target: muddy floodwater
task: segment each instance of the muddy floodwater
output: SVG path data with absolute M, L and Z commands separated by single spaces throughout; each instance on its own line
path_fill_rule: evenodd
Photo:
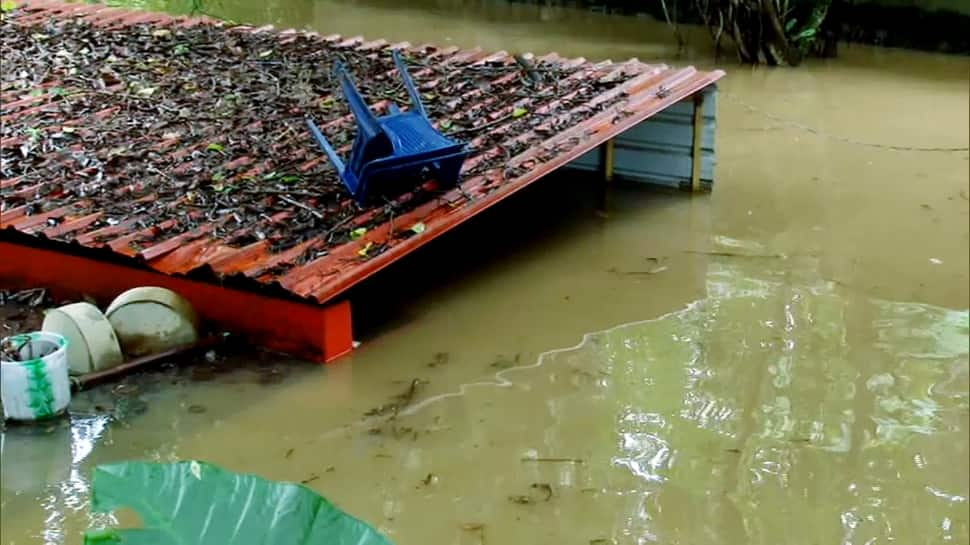
M 78 396 L 69 420 L 40 428 L 8 427 L 2 435 L 2 544 L 79 543 L 82 530 L 114 522 L 88 513 L 89 474 L 95 464 L 133 458 L 165 461 L 199 459 L 276 479 L 303 482 L 351 513 L 370 522 L 399 545 L 561 544 L 770 545 L 970 544 L 970 332 L 968 324 L 970 59 L 851 45 L 838 58 L 791 69 L 740 68 L 728 57 L 719 100 L 718 163 L 713 194 L 698 197 L 617 185 L 606 217 L 597 211 L 597 179 L 577 176 L 552 177 L 358 290 L 360 349 L 328 368 L 272 358 L 236 357 L 140 376 Z M 405 8 L 360 2 L 228 2 L 207 4 L 209 12 L 247 22 L 305 26 L 327 33 L 613 59 L 633 57 L 713 67 L 705 36 L 696 33 L 679 60 L 664 27 L 639 20 L 558 9 L 456 2 Z

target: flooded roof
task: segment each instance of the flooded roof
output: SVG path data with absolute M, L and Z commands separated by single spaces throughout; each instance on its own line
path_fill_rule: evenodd
M 467 50 L 241 26 L 227 26 L 210 19 L 180 17 L 87 4 L 68 4 L 33 0 L 3 18 L 2 51 L 5 69 L 0 94 L 0 238 L 39 238 L 73 245 L 73 250 L 103 252 L 169 274 L 203 273 L 211 278 L 242 280 L 252 286 L 273 285 L 301 298 L 323 303 L 439 235 L 650 116 L 714 83 L 724 74 L 631 61 L 597 63 L 550 54 L 523 61 L 508 53 Z M 357 206 L 305 127 L 304 118 L 310 114 L 344 156 L 355 134 L 354 122 L 330 73 L 335 60 L 346 61 L 374 111 L 385 112 L 392 103 L 407 105 L 407 96 L 391 60 L 392 49 L 401 49 L 433 122 L 445 135 L 468 142 L 472 150 L 463 167 L 461 185 L 444 191 L 431 182 L 375 205 Z

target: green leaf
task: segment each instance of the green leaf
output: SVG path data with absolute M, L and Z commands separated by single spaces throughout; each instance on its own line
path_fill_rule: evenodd
M 513 110 L 512 115 L 513 118 L 519 118 L 526 115 L 529 111 L 527 109 L 520 107 L 518 107 Z
M 785 26 L 785 30 L 786 34 L 791 32 L 797 23 L 797 19 L 796 18 L 792 18 L 787 22 Z
M 270 481 L 254 475 L 234 473 L 204 462 L 185 461 L 168 464 L 141 462 L 125 462 L 98 466 L 94 471 L 91 510 L 97 513 L 108 513 L 123 507 L 131 507 L 142 517 L 145 528 L 92 530 L 85 533 L 84 545 L 189 545 L 208 544 L 259 545 L 268 543 L 316 545 L 392 545 L 389 541 L 368 524 L 342 511 L 312 490 L 302 485 Z
M 224 147 L 220 144 L 216 143 L 211 143 L 207 145 L 206 150 L 209 151 L 215 151 L 221 153 L 224 151 Z
M 361 238 L 367 233 L 367 228 L 363 227 L 359 227 L 351 231 L 351 239 L 356 240 Z
M 442 130 L 446 130 L 452 127 L 452 121 L 448 119 L 444 119 L 439 125 Z
M 411 226 L 410 230 L 416 234 L 420 234 L 424 232 L 426 229 L 425 223 L 419 222 Z
M 796 41 L 811 38 L 815 36 L 816 32 L 816 28 L 806 28 L 800 32 L 792 38 Z
M 365 258 L 373 245 L 373 242 L 368 241 L 365 246 L 358 250 L 358 255 Z
M 189 49 L 188 45 L 184 44 L 177 44 L 173 49 L 173 55 L 184 55 L 188 53 Z
M 225 174 L 220 172 L 219 172 L 212 174 L 211 180 L 215 182 L 221 182 L 225 180 Z
M 64 88 L 60 87 L 51 87 L 48 92 L 52 95 L 57 97 L 61 97 L 66 96 L 67 92 Z
M 279 181 L 283 183 L 295 183 L 301 181 L 302 177 L 295 175 L 286 175 L 281 177 Z
M 36 88 L 31 90 L 28 94 L 31 97 L 36 97 L 40 96 L 44 94 L 44 90 L 39 88 Z
M 13 0 L 3 0 L 0 4 L 0 12 L 4 12 L 4 13 L 12 11 L 17 7 L 17 3 Z

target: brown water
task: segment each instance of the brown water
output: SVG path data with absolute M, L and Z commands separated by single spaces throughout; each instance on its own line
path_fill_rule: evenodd
M 890 150 L 865 144 L 928 148 L 968 146 L 970 60 L 855 46 L 837 60 L 784 71 L 727 65 L 719 109 L 717 177 L 713 194 L 699 198 L 619 187 L 607 219 L 595 214 L 595 180 L 560 177 L 541 184 L 368 286 L 376 295 L 361 303 L 362 314 L 381 318 L 361 325 L 362 346 L 352 357 L 326 368 L 272 360 L 196 382 L 187 369 L 131 379 L 113 422 L 98 411 L 120 399 L 105 388 L 76 399 L 70 427 L 47 430 L 8 429 L 2 437 L 2 544 L 78 543 L 83 528 L 112 521 L 87 514 L 88 474 L 94 464 L 137 457 L 165 461 L 196 458 L 275 479 L 302 481 L 403 544 L 903 544 L 970 543 L 970 388 L 969 153 Z M 395 10 L 375 3 L 263 2 L 249 11 L 210 10 L 241 20 L 311 26 L 319 31 L 601 58 L 673 58 L 664 28 L 638 21 L 553 9 L 452 3 Z M 396 421 L 363 415 L 406 389 L 415 378 L 427 381 Z M 711 65 L 702 35 L 681 62 Z

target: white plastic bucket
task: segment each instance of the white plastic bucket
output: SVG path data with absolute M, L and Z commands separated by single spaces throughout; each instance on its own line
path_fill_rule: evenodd
M 71 397 L 67 358 L 68 340 L 61 335 L 50 332 L 34 332 L 6 338 L 2 342 L 18 354 L 20 361 L 0 360 L 0 393 L 6 418 L 17 420 L 39 420 L 51 418 L 62 414 L 69 405 Z

